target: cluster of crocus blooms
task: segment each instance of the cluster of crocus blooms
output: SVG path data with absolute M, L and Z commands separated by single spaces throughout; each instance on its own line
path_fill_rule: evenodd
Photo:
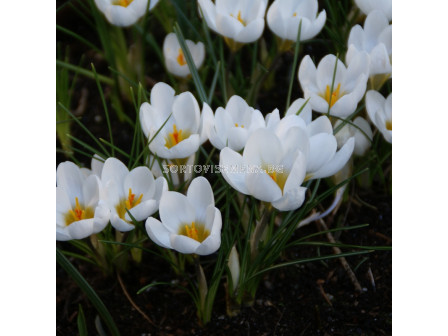
M 281 40 L 280 49 L 286 51 L 297 38 L 300 23 L 301 21 L 301 41 L 310 39 L 316 36 L 322 29 L 326 20 L 326 14 L 325 10 L 317 14 L 318 6 L 318 0 L 299 0 L 294 2 L 286 0 L 275 0 L 271 5 L 266 15 L 267 0 L 256 0 L 236 1 L 216 0 L 215 3 L 210 0 L 198 0 L 201 13 L 210 29 L 223 36 L 226 42 L 232 51 L 236 51 L 244 44 L 253 42 L 259 39 L 263 32 L 265 25 L 265 14 L 267 23 L 271 31 Z
M 98 8 L 105 16 L 108 21 L 113 25 L 123 27 L 127 27 L 132 25 L 136 23 L 140 18 L 144 16 L 147 10 L 151 10 L 160 0 L 95 0 L 95 3 Z

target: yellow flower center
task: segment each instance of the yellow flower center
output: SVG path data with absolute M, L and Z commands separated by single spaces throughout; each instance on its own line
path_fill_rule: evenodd
M 179 235 L 183 235 L 195 240 L 201 243 L 202 242 L 210 235 L 210 231 L 206 230 L 204 225 L 200 224 L 196 224 L 195 222 L 192 222 L 191 225 L 185 225 L 179 229 Z
M 245 26 L 248 24 L 242 19 L 241 15 L 241 11 L 238 11 L 238 14 L 236 18 L 243 26 Z M 231 13 L 230 16 L 234 17 L 233 13 L 232 15 Z
M 336 88 L 331 92 L 330 86 L 328 85 L 326 86 L 326 90 L 324 94 L 322 95 L 321 95 L 329 104 L 331 108 L 345 93 L 340 91 L 341 87 L 341 84 L 339 83 Z
M 177 130 L 177 127 L 174 123 L 173 127 L 173 131 L 172 133 L 171 131 L 165 139 L 166 141 L 165 145 L 167 148 L 171 148 L 176 145 L 190 136 L 190 132 L 189 131 Z
M 385 124 L 385 126 L 387 130 L 392 131 L 392 122 L 391 120 L 387 120 Z
M 235 127 L 239 127 L 244 128 L 244 125 L 241 124 L 240 126 L 238 123 L 235 123 Z
M 143 195 L 144 194 L 140 194 L 140 196 L 136 199 L 135 197 L 136 195 L 132 193 L 132 189 L 130 187 L 129 190 L 128 197 L 125 199 L 120 200 L 119 204 L 117 206 L 116 204 L 116 209 L 118 216 L 124 220 L 125 220 L 125 218 L 126 210 L 130 210 L 141 202 Z
M 184 56 L 183 52 L 181 48 L 179 48 L 177 59 L 178 64 L 181 66 L 183 66 L 187 64 L 187 63 Z
M 65 225 L 67 226 L 76 221 L 92 218 L 94 217 L 94 212 L 92 208 L 88 207 L 84 209 L 83 208 L 80 204 L 78 198 L 76 197 L 75 199 L 76 205 L 74 209 L 70 209 L 65 215 Z
M 284 170 L 280 171 L 277 170 L 279 169 L 272 169 L 278 167 L 269 167 L 269 165 L 267 170 L 265 165 L 263 168 L 264 170 L 279 187 L 282 191 L 282 193 L 288 176 L 288 175 Z
M 297 13 L 295 11 L 293 14 L 293 17 L 296 17 L 297 15 Z
M 116 0 L 111 4 L 120 6 L 125 7 L 129 6 L 132 2 L 134 0 Z

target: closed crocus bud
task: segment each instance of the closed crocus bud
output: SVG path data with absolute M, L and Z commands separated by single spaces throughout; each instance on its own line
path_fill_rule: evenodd
M 353 154 L 359 156 L 363 156 L 371 146 L 371 142 L 373 137 L 373 134 L 369 124 L 363 117 L 358 117 L 353 120 L 353 125 L 350 123 L 346 123 L 335 135 L 337 140 L 338 148 L 342 148 L 350 138 L 354 138 L 355 142 Z M 335 124 L 334 128 L 336 128 L 344 122 L 342 120 L 338 120 Z
M 243 149 L 250 135 L 257 129 L 265 127 L 265 122 L 261 112 L 249 106 L 244 99 L 238 96 L 234 95 L 229 100 L 225 108 L 219 107 L 214 114 L 207 104 L 203 110 L 203 114 L 210 114 L 208 118 L 210 121 L 207 126 L 206 132 L 210 141 L 214 147 L 221 150 L 226 146 L 238 152 Z
M 271 31 L 281 39 L 290 42 L 296 42 L 298 33 L 299 24 L 302 22 L 301 27 L 301 33 L 300 40 L 302 41 L 310 39 L 316 36 L 322 29 L 326 20 L 326 14 L 325 10 L 321 11 L 317 16 L 318 4 L 318 0 L 299 0 L 295 1 L 285 0 L 276 0 L 271 5 L 267 13 L 267 23 Z
M 263 32 L 265 23 L 264 18 L 267 4 L 267 0 L 246 0 L 242 1 L 236 0 L 216 0 L 216 3 L 209 0 L 198 0 L 200 10 L 206 22 L 210 29 L 223 36 L 226 42 L 232 51 L 236 51 L 244 44 L 253 42 L 259 39 Z
M 167 191 L 161 198 L 159 212 L 161 221 L 151 217 L 147 219 L 145 227 L 150 238 L 158 245 L 167 248 L 173 249 L 181 253 L 187 254 L 208 255 L 217 251 L 221 243 L 221 235 L 222 219 L 220 211 L 215 206 L 213 193 L 209 181 L 203 177 L 198 177 L 193 179 L 188 189 L 186 196 L 177 192 Z
M 135 23 L 146 13 L 147 9 L 151 10 L 160 0 L 151 0 L 148 8 L 148 0 L 95 0 L 95 3 L 99 10 L 104 14 L 107 19 L 111 24 L 116 26 L 127 27 L 132 25 Z
M 100 199 L 100 182 L 98 177 L 94 175 L 85 176 L 81 171 L 79 167 L 72 162 L 67 161 L 60 164 L 57 169 L 56 188 L 56 239 L 60 241 L 64 241 L 76 239 L 82 239 L 99 232 L 105 228 L 109 221 L 109 209 L 104 201 Z
M 232 287 L 234 291 L 237 288 L 239 279 L 240 271 L 239 255 L 237 251 L 236 246 L 234 245 L 231 250 L 228 261 L 227 265 L 228 265 L 231 275 L 232 283 Z
M 310 98 L 310 103 L 313 110 L 322 113 L 328 113 L 335 116 L 345 118 L 354 112 L 359 102 L 363 97 L 365 93 L 369 70 L 369 58 L 366 52 L 360 52 L 355 57 L 348 66 L 347 66 L 334 55 L 327 55 L 320 61 L 317 67 L 308 55 L 303 58 L 300 65 L 298 73 L 298 78 L 306 99 Z
M 392 26 L 388 21 L 385 15 L 381 11 L 375 10 L 370 12 L 364 23 L 364 27 L 356 25 L 351 29 L 347 45 L 349 46 L 346 56 L 346 63 L 350 64 L 357 54 L 364 51 L 368 53 L 370 59 L 369 66 L 369 76 L 379 75 L 380 74 L 391 76 L 392 70 L 391 60 L 392 58 Z
M 130 171 L 127 168 L 122 162 L 115 158 L 109 158 L 105 161 L 101 178 L 104 187 L 106 200 L 111 212 L 110 220 L 113 227 L 120 231 L 124 232 L 132 230 L 135 228 L 129 213 L 138 221 L 146 220 L 147 218 L 158 210 L 160 198 L 168 188 L 165 178 L 160 177 L 155 180 L 149 168 L 145 166 L 137 167 Z
M 385 98 L 378 92 L 373 90 L 369 90 L 366 94 L 365 103 L 366 101 L 366 109 L 369 117 L 372 122 L 378 129 L 380 131 L 387 142 L 392 143 L 392 93 L 389 94 L 387 98 Z
M 163 52 L 165 60 L 165 64 L 168 71 L 174 75 L 180 77 L 186 77 L 191 74 L 185 57 L 175 33 L 169 33 L 165 38 L 163 46 Z M 205 55 L 205 51 L 204 44 L 201 42 L 195 43 L 189 40 L 185 40 L 186 44 L 189 50 L 196 68 L 199 69 L 203 63 Z
M 371 13 L 372 11 L 377 10 L 381 11 L 387 18 L 390 22 L 392 19 L 392 0 L 355 0 L 356 5 L 360 8 L 363 13 L 367 15 Z
M 199 147 L 207 138 L 201 128 L 201 116 L 199 106 L 193 95 L 189 92 L 184 92 L 176 96 L 173 88 L 164 83 L 160 82 L 155 85 L 151 92 L 150 104 L 145 102 L 140 106 L 140 122 L 144 133 L 147 138 L 152 140 L 149 145 L 149 149 L 160 158 L 169 159 L 184 159 L 189 157 L 197 151 Z

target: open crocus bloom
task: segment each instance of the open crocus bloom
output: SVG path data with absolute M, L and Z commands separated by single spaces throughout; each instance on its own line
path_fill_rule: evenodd
M 299 0 L 295 1 L 285 0 L 276 0 L 271 5 L 267 13 L 267 23 L 272 32 L 282 39 L 287 41 L 296 42 L 297 38 L 299 24 L 302 20 L 300 41 L 311 39 L 316 36 L 322 29 L 326 20 L 326 14 L 325 10 L 321 11 L 317 16 L 318 4 L 318 0 Z
M 369 124 L 363 117 L 358 117 L 353 120 L 352 124 L 346 123 L 335 135 L 337 140 L 338 148 L 343 147 L 349 139 L 353 137 L 355 141 L 354 149 L 352 154 L 359 156 L 363 156 L 370 147 L 373 138 L 373 134 L 371 128 Z M 344 122 L 342 120 L 338 120 L 334 126 L 335 129 Z
M 176 76 L 181 77 L 185 77 L 191 74 L 185 57 L 175 33 L 169 33 L 165 38 L 163 46 L 163 52 L 165 60 L 165 64 L 168 71 Z M 189 40 L 185 41 L 193 59 L 193 61 L 197 69 L 200 68 L 204 60 L 205 55 L 205 51 L 204 44 L 201 42 L 195 43 Z
M 134 226 L 128 212 L 138 221 L 146 220 L 147 218 L 158 210 L 159 202 L 162 195 L 168 189 L 166 180 L 161 176 L 155 180 L 150 170 L 146 166 L 137 167 L 130 171 L 127 168 L 122 162 L 115 158 L 108 158 L 104 165 L 101 178 L 105 189 L 106 200 L 111 212 L 110 220 L 112 225 L 118 230 L 123 232 L 133 230 Z
M 229 99 L 225 109 L 219 106 L 214 115 L 210 107 L 205 104 L 203 109 L 204 119 L 211 121 L 204 125 L 206 133 L 213 146 L 220 150 L 227 146 L 235 151 L 239 151 L 243 149 L 249 136 L 256 130 L 265 126 L 265 122 L 261 112 L 249 106 L 244 99 L 235 95 Z
M 144 134 L 148 139 L 153 141 L 149 145 L 150 150 L 155 154 L 164 159 L 183 159 L 188 157 L 195 153 L 199 147 L 207 138 L 201 127 L 201 119 L 199 106 L 193 95 L 189 92 L 184 92 L 175 97 L 175 90 L 165 83 L 159 82 L 153 88 L 151 92 L 151 104 L 144 102 L 140 108 L 140 120 Z
M 304 154 L 306 161 L 306 180 L 330 177 L 339 171 L 346 163 L 350 158 L 353 152 L 354 146 L 354 138 L 349 138 L 339 151 L 337 149 L 337 142 L 336 138 L 333 134 L 333 129 L 330 121 L 326 116 L 322 116 L 307 124 L 306 125 L 305 120 L 295 115 L 290 115 L 283 118 L 278 124 L 275 129 L 275 133 L 281 138 L 286 137 L 291 128 L 295 128 L 299 127 L 306 131 L 306 138 L 302 137 L 301 141 L 296 143 L 296 147 Z
M 392 26 L 388 21 L 385 15 L 381 11 L 375 10 L 370 12 L 365 21 L 363 29 L 360 25 L 356 25 L 351 29 L 348 41 L 349 48 L 346 57 L 346 63 L 349 65 L 357 53 L 364 51 L 368 53 L 370 60 L 369 76 L 372 76 L 380 74 L 386 74 L 391 75 L 392 69 L 391 61 L 392 53 Z
M 68 161 L 60 164 L 57 169 L 56 206 L 56 239 L 60 241 L 65 241 L 75 239 L 82 239 L 99 232 L 105 228 L 109 220 L 109 210 L 106 204 L 100 198 L 100 187 L 98 177 L 94 175 L 86 176 L 82 173 L 79 167 L 73 163 Z
M 382 12 L 387 18 L 390 22 L 392 19 L 392 0 L 355 0 L 356 5 L 360 8 L 363 13 L 367 15 L 371 13 L 374 10 L 378 10 Z
M 95 3 L 100 11 L 105 15 L 107 19 L 112 25 L 125 27 L 130 26 L 137 22 L 145 13 L 147 9 L 151 10 L 160 0 L 150 0 L 149 9 L 148 6 L 148 0 L 95 0 Z
M 392 93 L 390 93 L 388 97 L 384 98 L 379 92 L 373 90 L 369 90 L 366 94 L 365 103 L 366 101 L 366 109 L 370 119 L 382 134 L 387 142 L 392 143 Z
M 154 242 L 160 246 L 172 249 L 185 254 L 189 254 L 208 255 L 215 252 L 220 246 L 221 242 L 221 235 L 222 219 L 220 211 L 215 206 L 213 192 L 207 179 L 203 177 L 196 177 L 191 183 L 188 189 L 186 196 L 177 192 L 168 191 L 161 198 L 159 211 L 161 221 L 151 217 L 146 220 L 146 229 L 149 236 Z
M 215 3 L 210 0 L 198 0 L 202 14 L 209 28 L 224 37 L 226 42 L 234 52 L 243 44 L 253 42 L 260 38 L 264 29 L 264 18 L 267 4 L 267 0 L 216 0 Z
M 280 138 L 271 129 L 258 129 L 250 136 L 245 147 L 242 155 L 227 147 L 220 151 L 220 168 L 224 178 L 233 188 L 244 194 L 253 196 L 262 201 L 271 203 L 277 209 L 281 211 L 295 210 L 301 206 L 305 198 L 306 188 L 300 187 L 306 175 L 306 163 L 305 156 L 298 148 L 297 144 L 307 140 L 306 132 L 298 127 L 292 127 Z
M 365 92 L 369 69 L 369 58 L 366 52 L 359 52 L 352 60 L 348 67 L 333 55 L 328 55 L 323 58 L 316 67 L 309 55 L 305 56 L 302 61 L 298 73 L 298 78 L 306 99 L 310 98 L 310 103 L 313 110 L 322 113 L 328 112 L 332 115 L 344 118 L 353 113 L 356 109 L 358 103 L 363 97 Z

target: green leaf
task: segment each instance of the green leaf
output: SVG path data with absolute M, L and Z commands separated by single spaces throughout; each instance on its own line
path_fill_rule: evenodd
M 117 328 L 113 319 L 108 310 L 100 298 L 94 290 L 85 279 L 78 271 L 62 253 L 57 247 L 56 252 L 57 261 L 60 265 L 72 278 L 83 291 L 86 295 L 90 301 L 97 310 L 99 314 L 109 329 L 109 330 L 113 336 L 119 336 L 120 334 Z
M 77 321 L 79 336 L 88 336 L 87 328 L 86 323 L 85 317 L 81 304 L 79 304 L 78 314 Z

